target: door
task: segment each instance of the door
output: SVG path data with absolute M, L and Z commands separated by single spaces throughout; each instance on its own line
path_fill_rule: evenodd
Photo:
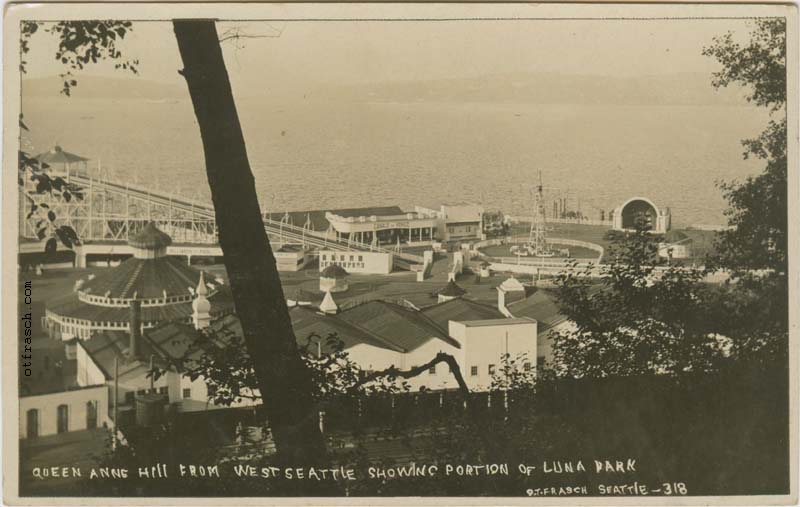
M 39 413 L 37 409 L 29 409 L 26 416 L 27 422 L 27 438 L 34 438 L 38 437 L 39 433 Z
M 64 433 L 69 431 L 69 424 L 68 420 L 69 412 L 67 405 L 59 405 L 57 409 L 57 433 Z
M 86 429 L 95 429 L 97 426 L 97 401 L 88 401 L 86 404 Z

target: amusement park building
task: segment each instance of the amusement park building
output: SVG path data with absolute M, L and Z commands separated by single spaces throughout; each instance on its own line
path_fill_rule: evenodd
M 143 328 L 151 328 L 162 322 L 171 321 L 190 323 L 192 318 L 192 304 L 197 295 L 195 288 L 203 277 L 202 273 L 190 267 L 177 258 L 166 255 L 166 249 L 171 243 L 170 237 L 159 229 L 151 222 L 128 241 L 135 255 L 118 266 L 77 282 L 73 292 L 53 301 L 46 309 L 45 324 L 51 337 L 66 340 L 74 338 L 87 339 L 95 332 L 104 330 L 113 331 L 129 330 L 131 302 L 141 303 L 141 318 Z M 233 303 L 229 290 L 220 280 L 206 281 L 211 316 L 217 317 L 233 312 Z
M 666 233 L 671 227 L 671 213 L 669 208 L 660 209 L 649 199 L 642 197 L 633 197 L 624 202 L 622 205 L 614 209 L 612 213 L 613 227 L 616 230 L 634 230 L 637 217 L 643 217 L 653 233 L 662 234 Z

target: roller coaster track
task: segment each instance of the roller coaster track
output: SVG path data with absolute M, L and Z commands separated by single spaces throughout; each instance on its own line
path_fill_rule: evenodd
M 263 217 L 265 230 L 273 238 L 278 237 L 283 243 L 295 243 L 307 245 L 326 250 L 343 251 L 357 251 L 390 253 L 403 264 L 412 263 L 422 263 L 422 257 L 354 241 L 328 238 L 326 234 Z M 215 220 L 214 209 L 210 204 L 181 196 L 170 195 L 135 184 L 114 182 L 106 180 L 91 179 L 81 176 L 72 176 L 72 181 L 77 184 L 86 188 L 92 187 L 94 191 L 101 191 L 126 195 L 161 206 L 168 207 L 174 210 L 209 220 Z

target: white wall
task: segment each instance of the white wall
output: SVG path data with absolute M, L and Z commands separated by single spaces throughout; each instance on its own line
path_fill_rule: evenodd
M 492 376 L 489 372 L 489 365 L 495 365 L 496 372 L 500 370 L 502 365 L 502 356 L 507 353 L 513 358 L 524 353 L 533 368 L 535 366 L 537 351 L 537 322 L 532 319 L 496 319 L 491 321 L 472 321 L 460 322 L 450 321 L 449 325 L 450 335 L 462 342 L 463 355 L 460 364 L 467 386 L 473 390 L 485 390 L 489 388 Z M 472 367 L 477 367 L 477 375 L 472 374 Z
M 362 343 L 360 343 L 351 347 L 346 350 L 351 360 L 364 370 L 373 371 L 379 371 L 384 370 L 393 365 L 402 369 L 404 358 L 402 353 Z
M 377 252 L 336 252 L 328 250 L 323 250 L 319 252 L 319 270 L 320 272 L 333 263 L 342 267 L 349 273 L 389 274 L 392 270 L 393 264 L 393 257 L 391 253 Z
M 284 251 L 286 252 L 277 251 L 273 252 L 276 261 L 277 269 L 282 272 L 292 272 L 301 270 L 307 264 L 308 258 L 305 252 L 301 250 L 302 251 Z
M 432 338 L 431 340 L 406 354 L 404 369 L 422 365 L 430 361 L 440 352 L 444 352 L 449 354 L 455 356 L 457 361 L 461 354 L 461 350 L 445 342 L 438 338 Z M 419 390 L 420 386 L 424 386 L 428 389 L 433 389 L 456 388 L 457 384 L 447 365 L 443 363 L 436 365 L 436 371 L 434 375 L 427 372 L 408 380 L 413 391 Z
M 87 402 L 92 401 L 97 403 L 97 427 L 102 427 L 103 423 L 108 423 L 108 389 L 106 385 L 101 385 L 75 390 L 39 395 L 20 397 L 19 402 L 19 435 L 21 439 L 27 438 L 27 412 L 32 409 L 38 410 L 38 436 L 57 434 L 57 411 L 59 405 L 68 405 L 68 431 L 87 430 Z
M 105 376 L 101 369 L 91 360 L 80 342 L 75 345 L 76 350 L 77 368 L 77 382 L 81 387 L 105 384 L 106 380 Z

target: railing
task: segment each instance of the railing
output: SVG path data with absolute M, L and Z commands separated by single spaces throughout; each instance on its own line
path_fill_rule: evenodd
M 598 253 L 597 259 L 593 262 L 600 263 L 604 254 L 604 248 L 597 244 L 584 241 L 562 238 L 547 238 L 548 243 L 553 244 L 580 247 L 592 250 Z M 526 243 L 528 240 L 527 236 L 515 236 L 506 238 L 497 238 L 481 241 L 473 245 L 474 249 L 484 248 L 490 246 L 494 246 L 508 244 L 517 244 Z M 520 263 L 532 264 L 540 261 L 545 262 L 547 258 L 532 258 L 523 256 L 519 256 Z M 495 259 L 512 260 L 517 263 L 518 256 L 498 257 L 493 257 L 479 252 L 480 257 L 487 260 Z
M 606 220 L 601 220 L 585 218 L 563 218 L 545 217 L 545 223 L 570 224 L 591 225 L 602 226 L 606 226 L 610 227 L 613 226 L 613 220 L 610 219 Z M 514 223 L 523 223 L 532 221 L 534 217 L 528 216 L 505 216 L 508 220 Z

